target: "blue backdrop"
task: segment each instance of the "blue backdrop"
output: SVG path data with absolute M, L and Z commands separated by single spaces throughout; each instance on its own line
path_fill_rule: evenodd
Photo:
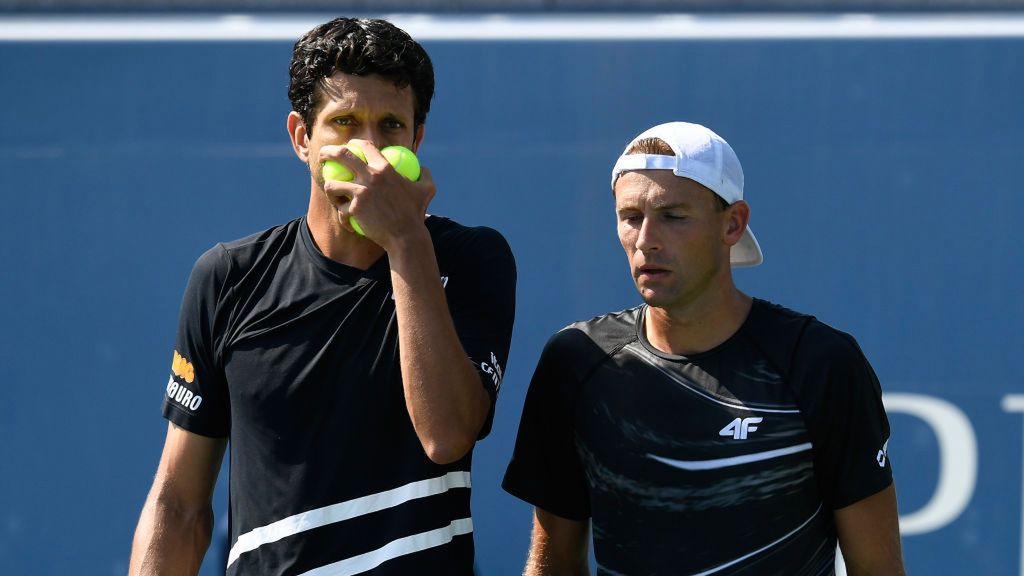
M 499 489 L 529 378 L 547 336 L 569 322 L 637 303 L 615 232 L 608 171 L 625 142 L 650 124 L 679 119 L 705 123 L 730 140 L 744 164 L 753 226 L 767 256 L 764 266 L 736 273 L 743 290 L 816 315 L 857 337 L 884 384 L 894 436 L 889 446 L 899 489 L 907 567 L 915 574 L 1021 574 L 1022 468 L 1022 330 L 1020 218 L 1024 211 L 1020 182 L 1024 153 L 1024 39 L 647 41 L 425 42 L 437 68 L 438 89 L 420 156 L 440 186 L 430 211 L 503 230 L 519 264 L 518 313 L 511 356 L 492 434 L 477 447 L 473 483 L 478 562 L 482 575 L 518 575 L 527 549 L 531 510 Z M 193 261 L 210 245 L 284 222 L 304 212 L 308 193 L 306 168 L 293 157 L 285 131 L 288 42 L 0 43 L 0 209 L 5 217 L 0 230 L 0 347 L 5 415 L 0 424 L 0 564 L 8 574 L 124 574 L 132 533 L 157 463 L 166 424 L 159 414 L 181 295 Z M 217 512 L 225 510 L 224 472 L 217 493 Z

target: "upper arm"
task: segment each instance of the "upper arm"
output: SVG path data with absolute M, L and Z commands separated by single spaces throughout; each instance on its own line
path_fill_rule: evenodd
M 813 445 L 814 471 L 823 500 L 828 508 L 837 510 L 860 501 L 890 486 L 893 480 L 891 466 L 886 450 L 890 429 L 883 403 L 880 383 L 869 363 L 853 338 L 817 322 L 809 326 L 801 341 L 794 363 L 794 376 L 791 381 Z
M 472 232 L 472 241 L 466 241 L 466 246 L 454 256 L 449 258 L 443 274 L 451 274 L 450 278 L 443 278 L 450 312 L 457 335 L 467 355 L 488 377 L 489 388 L 496 389 L 500 384 L 502 369 L 507 359 L 513 329 L 515 308 L 516 271 L 514 257 L 505 239 L 496 231 L 486 228 L 474 228 Z M 497 369 L 496 374 L 486 370 L 485 365 Z
M 483 406 L 486 416 L 478 436 L 480 440 L 489 433 L 497 396 L 507 364 L 514 322 L 515 310 L 516 270 L 514 257 L 508 244 L 502 235 L 493 229 L 480 227 L 471 230 L 472 241 L 467 241 L 464 249 L 458 252 L 458 257 L 450 260 L 442 273 L 452 276 L 443 278 L 450 314 L 459 341 L 470 362 L 474 367 L 486 392 L 489 402 Z
M 589 522 L 564 518 L 539 508 L 535 508 L 530 551 L 525 576 L 543 576 L 547 575 L 570 576 L 589 574 L 588 553 Z
M 850 576 L 864 575 L 881 576 L 904 574 L 899 530 L 896 498 L 894 484 L 875 494 L 834 512 L 840 547 L 846 564 L 847 572 Z
M 174 424 L 210 438 L 227 436 L 230 429 L 230 403 L 226 378 L 218 356 L 219 337 L 225 330 L 220 314 L 230 266 L 222 246 L 216 246 L 199 257 L 192 271 L 182 300 L 172 363 L 162 408 L 163 415 Z
M 545 346 L 528 388 L 513 452 L 503 482 L 504 489 L 511 494 L 541 509 L 569 518 L 584 521 L 590 517 L 589 487 L 576 444 L 573 391 L 577 381 L 573 367 L 585 362 L 571 352 L 576 349 L 582 335 L 577 330 L 563 330 L 553 336 Z
M 227 438 L 213 438 L 195 434 L 169 422 L 164 446 L 153 487 L 153 495 L 161 502 L 189 510 L 209 508 L 213 491 L 227 444 Z

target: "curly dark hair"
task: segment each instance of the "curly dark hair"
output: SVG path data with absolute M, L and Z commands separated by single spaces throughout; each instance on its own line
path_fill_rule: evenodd
M 423 47 L 402 30 L 385 20 L 370 19 L 336 18 L 309 31 L 295 43 L 289 68 L 290 78 L 288 93 L 294 111 L 300 115 L 307 127 L 311 130 L 322 90 L 318 89 L 324 80 L 337 72 L 361 76 L 378 74 L 392 81 L 400 88 L 411 86 L 414 97 L 414 130 L 425 121 L 434 92 L 434 73 L 432 63 Z

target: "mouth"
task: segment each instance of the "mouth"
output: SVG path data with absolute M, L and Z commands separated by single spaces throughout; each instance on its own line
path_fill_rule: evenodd
M 667 269 L 650 265 L 645 265 L 637 268 L 636 279 L 645 281 L 656 280 L 667 277 L 671 272 Z

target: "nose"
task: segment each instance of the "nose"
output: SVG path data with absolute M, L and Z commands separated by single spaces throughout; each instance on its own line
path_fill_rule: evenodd
M 653 218 L 645 217 L 644 218 L 637 236 L 636 245 L 637 249 L 644 252 L 648 252 L 660 250 L 661 246 L 661 242 L 656 225 Z
M 356 132 L 351 135 L 351 139 L 356 139 L 368 141 L 378 148 L 382 147 L 382 136 L 376 128 L 372 126 L 363 126 Z

